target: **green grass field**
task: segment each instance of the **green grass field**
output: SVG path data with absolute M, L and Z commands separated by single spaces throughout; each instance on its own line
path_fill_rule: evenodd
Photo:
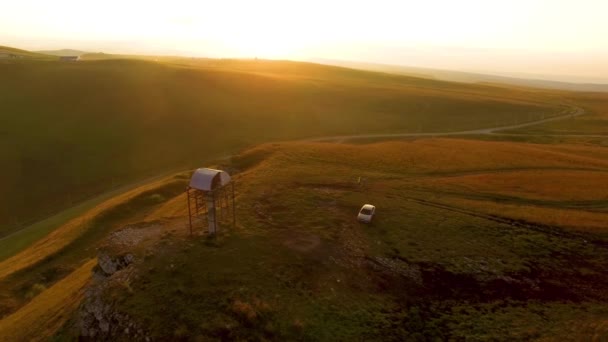
M 235 157 L 229 166 L 237 169 L 238 228 L 224 226 L 220 238 L 188 237 L 185 222 L 186 203 L 183 194 L 161 205 L 159 212 L 172 213 L 161 221 L 166 230 L 153 244 L 137 250 L 141 263 L 128 273 L 128 281 L 110 286 L 105 298 L 145 328 L 153 339 L 356 340 L 554 340 L 581 340 L 607 337 L 608 301 L 605 290 L 608 284 L 607 241 L 608 198 L 601 188 L 608 178 L 608 153 L 601 147 L 574 145 L 546 145 L 449 139 L 421 139 L 416 141 L 353 145 L 300 143 L 264 145 Z M 372 225 L 356 223 L 355 216 L 362 203 L 374 203 L 379 209 Z M 560 180 L 566 180 L 569 186 L 558 186 Z
M 0 86 L 0 197 L 0 235 L 4 235 L 114 187 L 153 175 L 165 170 L 196 165 L 201 162 L 260 142 L 339 134 L 402 132 L 452 131 L 534 120 L 557 113 L 559 101 L 537 92 L 478 85 L 467 85 L 303 63 L 280 61 L 200 60 L 169 58 L 113 59 L 107 54 L 105 59 L 71 63 L 55 61 L 11 60 L 0 61 L 0 71 L 4 80 Z
M 140 186 L 162 177 L 163 176 L 156 176 L 145 180 L 107 191 L 100 195 L 82 202 L 47 218 L 37 222 L 0 239 L 0 262 L 5 260 L 31 245 L 34 242 L 42 238 L 68 222 L 72 219 L 84 215 L 88 211 L 98 206 L 104 202 Z

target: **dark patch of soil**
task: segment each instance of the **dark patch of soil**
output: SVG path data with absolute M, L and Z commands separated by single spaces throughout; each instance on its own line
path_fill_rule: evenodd
M 319 236 L 311 234 L 299 233 L 289 232 L 283 239 L 283 244 L 289 248 L 294 249 L 300 252 L 308 252 L 312 251 L 317 248 L 321 244 L 321 240 Z

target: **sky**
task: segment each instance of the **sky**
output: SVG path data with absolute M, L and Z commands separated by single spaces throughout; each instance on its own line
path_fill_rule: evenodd
M 36 0 L 0 1 L 0 44 L 33 50 L 68 48 L 115 53 L 161 54 L 218 57 L 289 59 L 305 60 L 319 58 L 517 75 L 539 75 L 559 80 L 608 82 L 608 0 L 457 0 L 393 1 L 389 0 L 357 1 L 305 0 L 214 1 L 176 0 L 169 1 L 107 0 L 94 2 L 70 0 L 37 1 Z

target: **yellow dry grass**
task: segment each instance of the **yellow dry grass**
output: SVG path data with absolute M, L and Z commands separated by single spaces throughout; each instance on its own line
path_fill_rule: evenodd
M 500 169 L 573 168 L 604 169 L 608 168 L 608 154 L 605 148 L 590 146 L 562 145 L 539 145 L 524 143 L 479 141 L 472 140 L 444 138 L 440 139 L 421 139 L 408 142 L 399 141 L 378 143 L 366 145 L 341 145 L 318 143 L 292 143 L 284 146 L 286 150 L 274 155 L 275 159 L 282 156 L 298 158 L 307 158 L 331 164 L 346 164 L 355 168 L 363 168 L 391 170 L 409 172 L 433 172 L 433 173 Z
M 329 179 L 331 174 L 341 175 L 345 181 L 363 176 L 373 185 L 372 192 L 379 195 L 391 188 L 397 193 L 417 191 L 407 196 L 432 196 L 434 200 L 472 211 L 583 231 L 602 233 L 607 231 L 608 214 L 604 209 L 608 200 L 608 151 L 602 147 L 583 145 L 544 145 L 525 143 L 481 141 L 444 138 L 386 142 L 363 145 L 354 145 L 298 142 L 261 146 L 246 152 L 241 158 L 256 166 L 250 168 L 242 175 L 249 180 L 240 187 L 255 188 L 258 184 L 272 180 L 281 181 L 284 168 L 289 168 L 293 174 L 313 182 L 313 178 Z M 315 169 L 319 176 L 311 176 Z M 257 159 L 257 163 L 250 162 Z
M 608 188 L 601 185 L 608 184 L 608 172 L 588 171 L 553 170 L 530 170 L 528 171 L 519 171 L 476 174 L 435 179 L 428 181 L 427 185 L 442 189 L 464 193 L 514 196 L 518 198 L 553 201 L 608 201 Z
M 78 306 L 83 297 L 84 288 L 87 284 L 91 276 L 92 269 L 96 264 L 96 260 L 90 260 L 47 290 L 43 292 L 26 305 L 16 312 L 5 318 L 0 321 L 0 341 L 39 341 L 46 340 L 56 332 L 65 322 L 69 318 L 71 314 Z
M 117 196 L 108 200 L 88 211 L 86 213 L 71 220 L 54 230 L 54 231 L 17 254 L 1 262 L 0 263 L 0 279 L 36 263 L 48 256 L 57 252 L 73 241 L 87 229 L 87 223 L 105 211 L 129 200 L 145 191 L 153 189 L 165 183 L 173 176 L 169 176 L 160 180 L 144 185 Z

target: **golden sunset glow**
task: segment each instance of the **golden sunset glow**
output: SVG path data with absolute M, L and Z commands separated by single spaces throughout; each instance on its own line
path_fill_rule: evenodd
M 463 1 L 308 1 L 304 2 L 267 0 L 263 1 L 123 1 L 111 0 L 93 4 L 74 0 L 44 1 L 25 0 L 0 4 L 0 43 L 37 49 L 72 47 L 113 52 L 166 54 L 185 54 L 199 56 L 289 59 L 326 58 L 397 64 L 471 69 L 476 66 L 468 62 L 470 54 L 488 54 L 486 60 L 499 58 L 499 63 L 484 62 L 478 69 L 502 69 L 517 72 L 548 71 L 555 69 L 541 56 L 550 56 L 570 69 L 567 65 L 579 65 L 581 56 L 591 58 L 583 63 L 597 65 L 608 52 L 608 22 L 603 18 L 608 11 L 608 2 L 597 0 L 571 1 L 562 0 L 502 1 L 467 0 Z M 572 70 L 572 74 L 608 77 L 608 69 L 603 65 L 591 71 L 579 66 Z M 438 55 L 449 54 L 441 62 L 435 61 Z

